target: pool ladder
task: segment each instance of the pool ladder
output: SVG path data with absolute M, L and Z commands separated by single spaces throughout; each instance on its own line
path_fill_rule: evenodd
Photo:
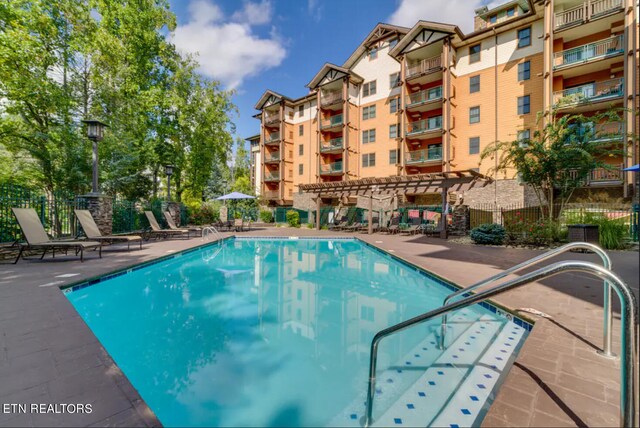
M 585 243 L 571 243 L 530 260 L 472 286 L 476 288 L 494 281 L 523 268 L 568 250 L 579 248 L 592 250 L 599 254 L 605 264 L 605 268 L 590 262 L 576 261 L 562 261 L 543 267 L 514 279 L 503 282 L 488 289 L 471 295 L 452 303 L 446 303 L 441 307 L 379 331 L 374 337 L 371 344 L 368 386 L 364 426 L 369 427 L 373 422 L 373 403 L 375 391 L 378 346 L 381 340 L 386 337 L 439 316 L 444 316 L 453 311 L 478 303 L 515 288 L 549 277 L 568 272 L 582 272 L 601 278 L 605 281 L 605 321 L 609 317 L 609 324 L 611 315 L 607 315 L 607 303 L 610 311 L 610 299 L 606 300 L 607 291 L 613 289 L 620 299 L 621 309 L 621 322 L 620 383 L 620 426 L 629 427 L 636 427 L 635 413 L 637 405 L 635 391 L 635 363 L 637 358 L 636 341 L 636 327 L 638 320 L 638 308 L 636 299 L 630 288 L 616 275 L 608 269 L 610 261 L 607 255 L 599 247 Z M 470 291 L 468 287 L 450 295 L 445 302 L 458 295 Z
M 208 232 L 213 233 L 216 237 L 219 240 L 223 239 L 223 237 L 220 233 L 215 227 L 211 226 L 208 226 L 202 229 L 202 238 L 200 239 L 204 240 L 206 236 L 210 233 L 205 233 Z

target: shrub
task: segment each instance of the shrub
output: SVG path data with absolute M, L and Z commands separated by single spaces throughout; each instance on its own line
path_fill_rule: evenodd
M 537 216 L 523 215 L 518 211 L 508 216 L 505 216 L 505 220 L 506 242 L 511 245 L 522 245 L 545 246 L 550 244 L 554 241 L 559 240 L 563 232 L 557 222 L 550 222 Z
M 313 229 L 314 227 L 313 223 L 307 223 L 306 226 L 309 229 Z
M 209 224 L 218 221 L 220 217 L 218 208 L 213 205 L 207 203 L 203 203 L 198 207 L 194 207 L 190 208 L 190 223 L 197 225 Z
M 261 210 L 259 215 L 262 222 L 267 223 L 272 223 L 274 219 L 273 217 L 273 213 L 271 211 L 267 210 Z
M 587 213 L 582 216 L 580 223 L 587 224 L 598 225 L 599 229 L 599 238 L 600 246 L 606 249 L 620 249 L 625 248 L 625 237 L 628 233 L 628 225 L 626 225 L 624 219 L 611 219 L 601 214 L 591 213 Z
M 300 225 L 300 216 L 298 212 L 294 210 L 290 210 L 286 212 L 286 220 L 290 227 L 299 227 Z
M 502 226 L 498 224 L 493 223 L 491 224 L 482 224 L 472 230 L 470 235 L 473 242 L 477 244 L 490 245 L 499 245 L 503 244 L 505 237 L 505 230 Z

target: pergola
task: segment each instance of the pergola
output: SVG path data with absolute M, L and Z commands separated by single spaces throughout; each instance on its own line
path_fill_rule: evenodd
M 368 178 L 353 180 L 306 184 L 300 185 L 299 189 L 303 192 L 315 195 L 316 203 L 316 229 L 320 229 L 320 211 L 323 198 L 338 198 L 358 196 L 369 196 L 368 223 L 368 233 L 372 234 L 372 218 L 374 194 L 382 196 L 387 195 L 394 196 L 412 194 L 441 193 L 443 208 L 447 201 L 447 195 L 449 191 L 465 191 L 475 187 L 483 187 L 492 182 L 491 178 L 473 170 L 456 171 L 431 173 L 411 175 Z M 441 236 L 446 237 L 446 215 L 441 215 Z

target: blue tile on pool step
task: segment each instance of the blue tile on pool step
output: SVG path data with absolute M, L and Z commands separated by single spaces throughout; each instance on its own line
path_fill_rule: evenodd
M 408 405 L 407 403 L 407 408 L 410 409 L 415 409 L 415 406 L 413 404 L 409 403 Z
M 352 420 L 356 420 L 357 418 L 357 414 L 351 414 L 350 417 Z
M 444 375 L 444 372 L 440 371 L 438 371 L 437 374 L 440 375 Z
M 420 397 L 424 397 L 427 395 L 423 392 L 418 392 L 418 394 Z
M 432 386 L 436 385 L 437 384 L 433 381 L 428 381 L 428 384 Z
M 484 377 L 487 378 L 491 378 L 493 377 L 489 374 L 485 374 Z
M 470 399 L 473 401 L 479 401 L 479 398 L 476 396 L 470 396 Z
M 480 389 L 486 389 L 486 386 L 483 384 L 477 384 L 477 387 Z
M 457 424 L 450 424 L 450 426 L 449 424 L 450 428 L 459 428 L 459 425 Z
M 397 424 L 402 424 L 402 419 L 400 418 L 394 418 L 394 423 Z
M 461 409 L 461 412 L 466 415 L 470 415 L 471 413 L 468 409 L 464 408 L 466 409 Z

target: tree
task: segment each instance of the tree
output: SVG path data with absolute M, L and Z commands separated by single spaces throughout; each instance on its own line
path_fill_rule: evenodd
M 489 169 L 490 173 L 505 172 L 515 169 L 521 181 L 531 187 L 536 195 L 541 207 L 547 207 L 542 214 L 550 220 L 555 218 L 554 203 L 559 203 L 561 212 L 563 205 L 569 200 L 576 189 L 583 185 L 591 172 L 597 168 L 613 169 L 606 161 L 606 157 L 623 155 L 619 147 L 603 144 L 602 139 L 608 136 L 610 125 L 622 122 L 619 114 L 615 109 L 589 117 L 582 115 L 559 115 L 553 111 L 549 121 L 541 130 L 535 131 L 533 138 L 503 142 L 496 142 L 485 148 L 481 155 L 481 162 L 488 158 L 497 161 L 496 165 Z

